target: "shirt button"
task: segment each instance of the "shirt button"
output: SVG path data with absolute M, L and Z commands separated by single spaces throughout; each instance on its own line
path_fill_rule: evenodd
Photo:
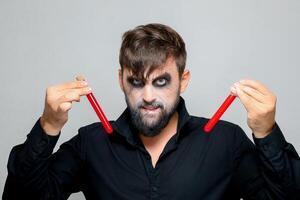
M 157 187 L 153 186 L 152 189 L 153 192 L 156 192 L 157 191 Z

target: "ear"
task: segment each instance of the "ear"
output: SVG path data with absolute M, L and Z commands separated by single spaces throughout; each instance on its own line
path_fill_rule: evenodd
M 122 69 L 119 69 L 118 72 L 119 80 L 119 84 L 122 91 L 124 92 L 123 79 L 123 74 Z
M 191 74 L 190 76 L 190 71 L 186 69 L 185 69 L 181 77 L 181 80 L 180 93 L 183 93 L 186 89 L 188 85 L 190 78 Z

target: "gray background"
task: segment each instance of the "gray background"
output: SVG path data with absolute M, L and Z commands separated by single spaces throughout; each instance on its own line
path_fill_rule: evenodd
M 298 86 L 300 33 L 300 0 L 254 0 L 242 1 L 238 0 L 176 1 L 172 0 L 162 1 L 119 1 L 113 0 L 105 1 L 52 0 L 47 1 L 35 0 L 0 0 L 0 73 L 2 77 L 0 112 L 1 133 L 0 148 L 0 193 L 2 193 L 7 172 L 6 167 L 9 152 L 14 145 L 22 143 L 43 110 L 45 88 L 50 85 L 72 80 L 77 73 L 85 74 L 108 118 L 116 119 L 125 107 L 125 101 L 117 82 L 118 56 L 122 33 L 138 25 L 153 22 L 158 22 L 168 24 L 179 32 L 186 42 L 188 54 L 187 68 L 191 70 L 192 77 L 189 87 L 184 95 L 190 114 L 199 116 L 210 117 L 227 95 L 231 84 L 242 78 L 252 78 L 264 82 L 278 96 L 277 113 L 277 121 L 287 138 L 299 152 L 300 145 L 297 127 L 300 109 L 298 101 L 300 95 Z M 63 130 L 58 145 L 75 135 L 79 127 L 99 120 L 84 97 L 80 103 L 76 103 L 70 113 L 69 121 Z M 246 123 L 246 111 L 237 99 L 222 118 L 236 123 L 243 127 L 250 138 L 251 133 Z M 83 199 L 82 193 L 72 195 L 71 199 Z

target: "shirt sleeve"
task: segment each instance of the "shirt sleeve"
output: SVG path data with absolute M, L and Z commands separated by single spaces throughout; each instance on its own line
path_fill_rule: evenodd
M 252 134 L 255 143 L 257 148 L 259 157 L 264 169 L 264 173 L 270 176 L 275 176 L 280 182 L 283 189 L 289 194 L 293 194 L 293 199 L 300 199 L 300 158 L 292 144 L 288 143 L 285 139 L 283 134 L 277 123 L 276 123 L 272 131 L 269 135 L 264 138 L 256 138 L 254 134 Z
M 80 173 L 79 173 L 83 166 L 84 152 L 84 141 L 80 133 L 67 142 L 61 145 L 59 150 L 53 154 L 53 150 L 58 140 L 59 136 L 51 136 L 46 134 L 42 128 L 38 120 L 28 135 L 26 141 L 22 144 L 15 146 L 10 153 L 7 167 L 8 171 L 8 174 L 2 198 L 5 200 L 16 199 L 67 199 L 71 193 L 76 192 L 80 190 Z
M 286 142 L 277 124 L 276 125 L 267 137 L 260 139 L 254 138 L 255 145 L 252 143 L 241 128 L 237 126 L 235 133 L 235 141 L 233 145 L 234 164 L 233 183 L 233 188 L 236 188 L 239 192 L 238 196 L 246 200 L 265 200 L 269 199 L 284 200 L 288 199 L 293 200 L 299 199 L 299 187 L 300 175 L 299 177 L 300 162 L 299 157 L 292 145 Z

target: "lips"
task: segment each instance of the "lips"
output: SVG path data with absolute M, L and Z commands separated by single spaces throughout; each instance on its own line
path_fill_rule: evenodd
M 159 108 L 160 107 L 148 106 L 143 106 L 142 108 L 149 111 L 153 111 Z

